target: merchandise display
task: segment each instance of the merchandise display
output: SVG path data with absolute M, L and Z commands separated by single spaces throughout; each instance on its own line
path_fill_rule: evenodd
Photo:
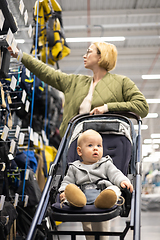
M 61 140 L 58 130 L 62 115 L 62 99 L 57 91 L 40 80 L 20 63 L 11 59 L 7 47 L 12 44 L 12 48 L 16 47 L 16 42 L 13 35 L 19 29 L 9 8 L 6 0 L 0 1 L 1 19 L 1 26 L 3 26 L 0 31 L 0 209 L 1 213 L 0 224 L 0 231 L 2 240 L 11 239 L 16 239 L 17 234 L 24 239 L 28 231 L 45 185 L 50 166 L 54 161 L 55 156 Z M 68 53 L 59 53 L 59 56 L 53 64 L 70 52 L 68 47 Z M 47 6 L 51 13 L 51 7 L 46 0 L 40 2 L 40 4 Z M 37 237 L 44 234 L 43 228 L 37 233 Z M 33 41 L 38 37 L 34 34 Z M 43 227 L 47 227 L 45 221 Z M 57 1 L 52 1 L 55 5 Z M 36 17 L 34 14 L 34 19 L 36 22 Z M 57 16 L 54 21 L 58 21 Z M 29 220 L 30 224 L 26 225 Z

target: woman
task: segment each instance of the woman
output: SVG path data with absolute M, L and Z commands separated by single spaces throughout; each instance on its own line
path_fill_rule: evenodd
M 21 61 L 24 65 L 27 68 L 40 79 L 46 83 L 63 92 L 65 97 L 65 102 L 64 106 L 63 119 L 60 129 L 60 135 L 63 136 L 67 127 L 69 120 L 80 113 L 101 114 L 108 111 L 130 111 L 135 113 L 143 118 L 148 114 L 149 108 L 145 98 L 134 83 L 128 78 L 124 76 L 108 73 L 116 66 L 117 56 L 117 49 L 113 44 L 102 42 L 96 42 L 91 44 L 87 51 L 87 53 L 83 56 L 85 68 L 93 70 L 93 77 L 79 74 L 68 74 L 58 71 L 42 62 L 27 54 L 23 53 Z M 14 54 L 10 46 L 8 49 L 13 57 L 17 58 L 19 52 L 18 48 Z
M 102 42 L 94 42 L 89 47 L 86 54 L 84 56 L 84 67 L 93 71 L 93 77 L 79 74 L 68 74 L 58 71 L 42 62 L 27 54 L 23 53 L 21 61 L 24 65 L 27 68 L 40 79 L 46 83 L 63 92 L 65 97 L 63 116 L 63 120 L 60 127 L 60 135 L 63 136 L 67 127 L 69 120 L 80 113 L 101 114 L 108 111 L 130 111 L 135 113 L 143 118 L 148 114 L 149 108 L 145 98 L 133 81 L 124 76 L 108 73 L 115 68 L 117 60 L 117 49 L 113 44 Z M 83 229 L 86 231 L 98 230 L 103 231 L 108 231 L 109 227 L 109 221 L 100 223 L 83 223 Z M 8 49 L 13 57 L 17 58 L 19 53 L 18 48 L 14 54 L 10 46 Z M 86 236 L 86 240 L 93 240 L 94 236 Z M 109 237 L 104 236 L 100 239 L 107 240 Z

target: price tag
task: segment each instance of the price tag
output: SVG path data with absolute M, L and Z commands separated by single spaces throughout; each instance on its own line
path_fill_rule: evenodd
M 46 134 L 44 130 L 40 131 L 42 132 L 42 137 L 44 142 L 46 142 L 47 139 Z
M 14 154 L 16 143 L 14 140 L 15 139 L 12 139 L 10 145 L 10 147 L 9 152 L 13 154 Z
M 1 195 L 0 198 L 0 212 L 3 208 L 5 200 L 5 196 L 3 195 Z
M 27 195 L 25 195 L 24 206 L 25 207 L 27 207 L 29 196 Z
M 34 142 L 34 139 L 33 128 L 28 127 L 28 131 L 30 135 L 30 140 Z
M 23 56 L 23 54 L 21 50 L 20 50 L 17 57 L 17 61 L 20 63 Z
M 11 83 L 10 84 L 10 88 L 14 91 L 16 87 L 17 81 L 17 79 L 12 75 Z
M 11 44 L 13 40 L 13 34 L 10 28 L 9 29 L 7 33 L 6 40 L 9 46 L 11 46 Z
M 2 31 L 4 23 L 5 19 L 1 9 L 0 10 L 0 28 Z
M 17 43 L 14 37 L 11 44 L 11 46 L 13 53 L 15 53 L 17 48 Z
M 25 134 L 21 132 L 19 136 L 19 140 L 18 145 L 23 145 L 25 136 Z
M 15 193 L 14 208 L 15 207 L 16 207 L 18 203 L 19 194 L 17 193 Z
M 18 124 L 16 127 L 15 138 L 17 138 L 17 140 L 20 132 L 20 126 Z
M 21 100 L 24 105 L 26 98 L 27 94 L 25 90 L 23 90 L 22 95 L 22 96 Z
M 26 75 L 29 79 L 30 77 L 30 72 L 26 67 Z
M 9 128 L 5 125 L 3 129 L 3 131 L 1 137 L 2 140 L 6 141 L 7 135 L 8 137 Z
M 26 8 L 26 11 L 24 13 L 24 17 L 25 25 L 27 25 L 28 19 L 28 12 Z
M 23 0 L 20 0 L 19 8 L 21 15 L 23 15 L 24 9 L 24 4 Z
M 28 31 L 29 38 L 30 37 L 31 39 L 33 30 L 32 28 L 32 25 L 30 23 Z
M 12 153 L 8 154 L 8 157 L 11 162 L 14 158 L 12 154 L 10 154 Z
M 37 146 L 38 146 L 38 140 L 39 136 L 38 133 L 34 132 L 34 145 Z
M 29 178 L 29 169 L 27 169 L 26 172 L 25 176 L 25 180 L 28 180 Z
M 26 99 L 25 110 L 27 113 L 29 110 L 30 102 L 27 100 Z

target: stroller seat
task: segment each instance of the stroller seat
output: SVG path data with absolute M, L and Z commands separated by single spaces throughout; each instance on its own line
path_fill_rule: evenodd
M 130 134 L 131 129 L 129 122 L 127 123 L 126 118 L 125 120 L 126 122 L 122 121 L 122 119 L 114 119 L 113 116 L 109 118 L 98 119 L 94 117 L 83 120 L 74 127 L 70 140 L 66 146 L 65 150 L 66 154 L 66 160 L 63 154 L 63 159 L 68 165 L 68 163 L 78 159 L 81 160 L 77 153 L 77 139 L 80 133 L 85 131 L 88 129 L 93 129 L 99 132 L 103 139 L 103 156 L 109 155 L 113 160 L 113 162 L 119 170 L 120 169 L 126 176 L 128 172 L 128 166 L 131 159 L 132 140 Z M 58 221 L 62 220 L 67 222 L 68 218 L 67 212 L 69 216 L 70 221 L 90 221 L 91 215 L 86 214 L 92 214 L 93 218 L 92 218 L 94 222 L 105 221 L 117 216 L 122 215 L 127 215 L 127 207 L 129 208 L 131 201 L 131 195 L 128 190 L 128 196 L 126 208 L 124 206 L 119 207 L 116 205 L 110 209 L 98 209 L 93 205 L 87 205 L 82 208 L 77 208 L 69 206 L 65 204 L 62 205 L 59 201 L 59 194 L 56 203 L 52 204 L 53 213 L 53 217 Z M 127 191 L 126 189 L 125 195 Z

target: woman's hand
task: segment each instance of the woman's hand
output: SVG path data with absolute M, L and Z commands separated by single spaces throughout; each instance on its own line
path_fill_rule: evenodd
M 105 104 L 102 106 L 94 108 L 91 112 L 90 110 L 90 115 L 93 115 L 102 114 L 109 111 L 108 110 L 107 104 Z
M 129 189 L 132 194 L 133 190 L 133 185 L 128 181 L 122 181 L 120 185 L 121 185 L 122 188 L 126 188 L 127 187 L 128 191 Z
M 17 58 L 19 53 L 19 51 L 16 47 L 16 50 L 14 54 L 13 51 L 11 47 L 10 46 L 7 48 L 9 52 L 12 57 Z

